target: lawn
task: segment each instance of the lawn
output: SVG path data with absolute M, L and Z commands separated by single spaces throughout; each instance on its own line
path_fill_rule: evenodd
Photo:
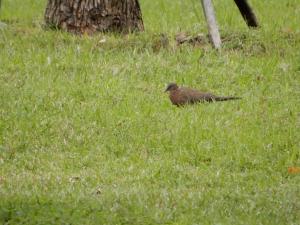
M 207 44 L 195 47 L 186 43 L 178 47 L 173 37 L 179 32 L 208 33 L 199 0 L 140 0 L 146 30 L 142 33 L 123 36 L 112 34 L 99 34 L 91 37 L 84 35 L 80 37 L 62 32 L 44 29 L 43 17 L 46 1 L 24 0 L 3 0 L 0 15 L 0 20 L 8 25 L 0 29 L 0 224 L 181 224 L 300 224 L 300 174 L 288 173 L 288 167 L 300 167 L 300 0 L 279 1 L 255 0 L 251 1 L 261 25 L 260 29 L 248 29 L 232 0 L 228 1 L 215 0 L 216 13 L 224 41 L 223 50 L 219 54 Z M 243 100 L 208 104 L 202 104 L 181 108 L 173 107 L 164 91 L 166 84 L 173 80 L 182 85 L 210 91 L 219 95 L 239 95 Z M 169 46 L 159 48 L 160 33 L 164 33 L 170 40 Z

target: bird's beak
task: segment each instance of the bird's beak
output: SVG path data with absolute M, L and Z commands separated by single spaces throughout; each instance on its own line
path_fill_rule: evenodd
M 168 90 L 167 88 L 164 92 L 164 93 L 168 92 Z

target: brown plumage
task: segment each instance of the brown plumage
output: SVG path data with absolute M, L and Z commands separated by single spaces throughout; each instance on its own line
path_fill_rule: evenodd
M 204 92 L 199 91 L 195 89 L 184 87 L 178 87 L 176 83 L 169 83 L 165 91 L 166 92 L 170 91 L 169 92 L 169 97 L 172 103 L 173 104 L 177 106 L 182 106 L 187 104 L 191 104 L 207 102 L 223 101 L 240 99 L 240 97 L 230 97 L 232 96 L 226 97 L 222 97 L 214 95 L 210 93 Z

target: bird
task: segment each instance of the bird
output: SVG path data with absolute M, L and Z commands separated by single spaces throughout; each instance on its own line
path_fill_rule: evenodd
M 235 97 L 229 96 L 225 97 L 217 96 L 211 93 L 206 92 L 202 92 L 198 90 L 192 88 L 184 87 L 180 87 L 175 83 L 169 83 L 166 88 L 164 92 L 169 92 L 169 97 L 173 105 L 179 106 L 183 106 L 185 105 L 198 103 L 211 102 L 222 101 L 233 100 L 242 99 L 239 97 Z

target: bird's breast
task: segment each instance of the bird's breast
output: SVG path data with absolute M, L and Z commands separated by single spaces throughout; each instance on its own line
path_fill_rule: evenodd
M 177 90 L 173 91 L 171 91 L 169 97 L 172 103 L 173 104 L 178 106 L 186 104 L 187 102 L 186 96 L 184 94 Z

